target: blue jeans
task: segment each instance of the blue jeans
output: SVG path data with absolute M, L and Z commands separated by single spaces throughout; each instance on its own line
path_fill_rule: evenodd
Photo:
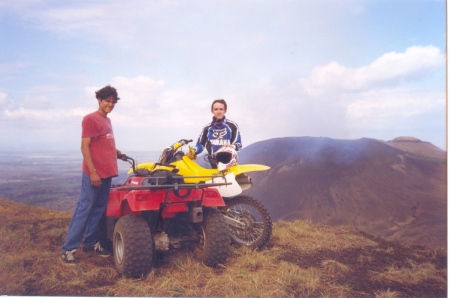
M 70 251 L 78 248 L 83 241 L 83 246 L 92 246 L 100 240 L 99 229 L 100 231 L 99 224 L 102 217 L 105 212 L 111 185 L 112 177 L 100 179 L 102 183 L 100 187 L 95 187 L 91 185 L 89 175 L 83 172 L 81 191 L 74 213 L 70 222 L 65 242 L 62 248 L 65 251 Z

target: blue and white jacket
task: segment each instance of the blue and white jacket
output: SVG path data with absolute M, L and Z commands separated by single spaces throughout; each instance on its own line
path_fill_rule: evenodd
M 224 117 L 223 119 L 215 119 L 213 116 L 213 121 L 204 126 L 201 132 L 195 147 L 196 155 L 200 153 L 206 148 L 209 155 L 212 155 L 223 146 L 230 144 L 235 145 L 235 150 L 238 151 L 242 149 L 242 146 L 240 132 L 237 123 Z

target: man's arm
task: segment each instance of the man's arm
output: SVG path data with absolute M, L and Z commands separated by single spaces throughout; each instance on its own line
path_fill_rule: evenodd
M 202 130 L 195 146 L 192 150 L 190 149 L 187 153 L 186 155 L 191 159 L 195 159 L 195 156 L 201 153 L 204 149 L 205 143 L 206 145 L 208 130 L 209 126 L 207 126 L 202 129 Z
M 87 138 L 82 138 L 81 149 L 84 161 L 86 165 L 89 170 L 90 174 L 89 174 L 92 187 L 93 186 L 98 187 L 101 185 L 101 181 L 100 177 L 96 171 L 92 158 L 89 145 L 90 145 L 91 139 L 90 137 L 85 137 Z
M 242 149 L 242 145 L 240 132 L 239 127 L 236 123 L 227 119 L 227 123 L 231 130 L 232 134 L 231 139 L 230 141 L 236 151 L 240 151 Z

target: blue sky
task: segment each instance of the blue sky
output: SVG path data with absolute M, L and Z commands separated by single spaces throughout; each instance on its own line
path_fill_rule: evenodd
M 111 114 L 117 147 L 123 151 L 138 150 L 159 150 L 182 138 L 197 138 L 202 127 L 211 120 L 210 105 L 214 99 L 223 98 L 228 102 L 227 116 L 239 124 L 244 146 L 266 139 L 289 136 L 321 136 L 340 139 L 374 138 L 387 141 L 400 136 L 412 136 L 445 149 L 446 143 L 446 52 L 446 4 L 444 0 L 343 0 L 211 1 L 170 1 L 160 0 L 100 1 L 0 0 L 0 150 L 80 150 L 81 117 L 96 110 L 95 90 L 109 84 L 117 88 L 121 99 Z

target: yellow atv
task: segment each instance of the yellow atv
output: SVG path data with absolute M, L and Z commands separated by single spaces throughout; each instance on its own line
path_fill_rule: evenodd
M 242 245 L 260 249 L 267 243 L 270 238 L 272 230 L 272 223 L 269 212 L 265 206 L 255 198 L 241 194 L 243 190 L 252 187 L 252 182 L 247 173 L 252 172 L 270 170 L 268 166 L 256 164 L 247 164 L 241 165 L 236 163 L 237 157 L 233 163 L 229 160 L 233 158 L 232 153 L 227 159 L 226 155 L 219 160 L 217 169 L 204 168 L 184 154 L 182 147 L 193 141 L 189 140 L 183 139 L 164 149 L 157 163 L 144 163 L 136 166 L 136 171 L 140 172 L 145 175 L 152 175 L 159 176 L 169 172 L 174 173 L 183 177 L 184 183 L 200 184 L 211 184 L 211 188 L 216 188 L 225 201 L 225 207 L 217 207 L 222 213 L 231 232 L 231 239 L 233 244 Z

